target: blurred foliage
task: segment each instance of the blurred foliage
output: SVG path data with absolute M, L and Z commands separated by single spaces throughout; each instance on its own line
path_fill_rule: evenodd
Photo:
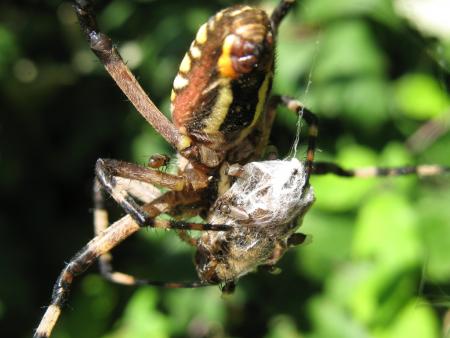
M 284 272 L 275 276 L 260 272 L 242 278 L 234 295 L 222 299 L 218 287 L 190 290 L 165 290 L 151 287 L 129 288 L 102 281 L 93 268 L 77 281 L 53 337 L 57 338 L 82 337 L 208 337 L 325 338 L 329 337 L 418 338 L 450 337 L 449 326 L 442 321 L 450 306 L 450 177 L 421 179 L 416 177 L 352 180 L 328 176 L 312 178 L 318 201 L 304 221 L 302 231 L 312 235 L 313 243 L 290 251 L 279 264 Z M 49 300 L 52 286 L 64 262 L 92 237 L 90 190 L 96 158 L 109 157 L 142 163 L 153 153 L 171 153 L 169 147 L 144 122 L 111 81 L 87 45 L 79 29 L 69 2 L 51 0 L 0 2 L 0 180 L 1 198 L 0 221 L 0 337 L 29 337 Z M 427 163 L 450 164 L 449 99 L 450 40 L 421 32 L 419 24 L 406 20 L 391 0 L 300 0 L 280 30 L 274 91 L 300 98 L 320 116 L 319 160 L 333 160 L 346 167 Z M 178 64 L 200 24 L 218 10 L 236 2 L 226 0 L 189 2 L 183 1 L 115 0 L 98 2 L 99 21 L 104 30 L 113 37 L 125 59 L 158 106 L 168 113 L 170 87 Z M 133 237 L 114 251 L 118 269 L 161 280 L 194 280 L 192 253 L 173 233 L 149 230 Z M 296 117 L 281 109 L 271 138 L 282 154 L 287 154 L 296 134 Z M 111 203 L 113 220 L 122 215 Z M 255 3 L 270 10 L 276 2 Z

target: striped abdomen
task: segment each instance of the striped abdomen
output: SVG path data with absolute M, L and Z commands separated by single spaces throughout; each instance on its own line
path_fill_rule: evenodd
M 171 99 L 173 122 L 180 132 L 213 149 L 226 149 L 232 147 L 246 136 L 258 120 L 264 108 L 270 90 L 273 73 L 274 53 L 274 38 L 269 18 L 264 11 L 247 6 L 234 6 L 218 13 L 201 26 L 189 50 L 181 63 L 178 74 L 174 81 Z

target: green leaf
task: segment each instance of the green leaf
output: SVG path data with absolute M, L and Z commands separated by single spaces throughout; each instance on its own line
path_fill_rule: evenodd
M 352 318 L 348 311 L 334 303 L 328 298 L 324 296 L 320 297 L 315 297 L 309 304 L 308 310 L 312 319 L 315 330 L 314 338 L 327 338 L 331 337 L 336 338 L 370 338 L 369 331 Z
M 440 337 L 438 325 L 436 318 L 433 312 L 423 299 L 415 299 L 410 302 L 398 315 L 393 323 L 389 326 L 385 328 L 379 328 L 375 333 L 375 338 L 396 338 L 400 337 L 417 338 L 436 338 Z
M 204 327 L 209 327 L 214 326 L 218 323 L 223 322 L 226 314 L 226 302 L 221 298 L 219 289 L 215 287 L 209 287 L 211 288 L 195 289 L 188 290 L 188 289 L 173 290 L 166 298 L 166 302 L 173 320 L 172 331 L 180 334 L 184 333 L 189 324 L 193 321 L 200 321 Z
M 269 323 L 269 333 L 264 338 L 300 338 L 304 336 L 300 333 L 299 333 L 294 321 L 288 316 L 281 315 L 271 319 Z
M 301 268 L 303 272 L 312 278 L 319 281 L 324 280 L 331 274 L 334 269 L 348 259 L 350 252 L 350 247 L 352 240 L 353 220 L 351 217 L 326 213 L 322 211 L 318 212 L 314 209 L 306 215 L 304 223 L 300 229 L 301 232 L 306 234 L 312 238 L 312 243 L 301 247 L 296 250 L 298 264 Z
M 124 314 L 117 328 L 111 333 L 104 336 L 104 338 L 123 338 L 127 337 L 142 338 L 146 338 L 150 337 L 155 338 L 162 338 L 171 337 L 169 319 L 156 310 L 157 294 L 156 289 L 151 287 L 142 287 L 136 291 L 126 307 Z
M 9 29 L 0 24 L 0 79 L 6 75 L 8 68 L 10 68 L 12 63 L 17 57 L 19 52 L 15 36 L 13 34 Z
M 449 107 L 450 101 L 448 96 L 435 79 L 429 75 L 420 73 L 411 73 L 400 78 L 395 85 L 395 99 L 400 111 L 401 111 L 408 117 L 420 120 L 424 120 L 439 116 L 439 115 L 444 113 Z
M 356 20 L 347 20 L 349 21 L 335 23 L 327 28 L 323 35 L 320 45 L 320 52 L 313 75 L 313 81 L 317 81 L 334 80 L 358 76 L 379 76 L 384 74 L 386 66 L 384 55 L 374 40 L 371 32 L 367 24 L 362 21 Z
M 391 192 L 376 194 L 365 204 L 359 213 L 354 236 L 353 249 L 354 256 L 358 258 L 373 258 L 380 264 L 384 264 L 400 266 L 404 268 L 416 265 L 420 263 L 422 255 L 421 245 L 418 239 L 417 216 L 415 211 L 404 197 L 397 193 Z
M 328 0 L 309 0 L 303 1 L 301 7 L 305 20 L 315 22 L 328 22 L 340 18 L 345 18 L 366 15 L 368 15 L 386 24 L 396 26 L 399 24 L 399 20 L 396 15 L 392 7 L 392 3 L 387 0 L 342 0 L 338 1 Z

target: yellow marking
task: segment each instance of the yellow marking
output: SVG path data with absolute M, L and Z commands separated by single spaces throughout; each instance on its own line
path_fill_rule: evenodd
M 258 92 L 258 102 L 255 111 L 254 117 L 252 122 L 247 129 L 250 129 L 255 125 L 259 118 L 264 108 L 266 100 L 269 87 L 270 81 L 272 77 L 272 72 L 269 72 L 266 76 Z
M 217 13 L 216 14 L 214 18 L 214 22 L 215 21 L 217 22 L 221 20 L 223 16 L 223 11 L 225 10 L 223 10 Z
M 181 62 L 179 69 L 179 71 L 185 73 L 189 72 L 189 71 L 191 67 L 191 59 L 188 53 L 187 52 Z
M 189 80 L 181 75 L 182 74 L 178 74 L 174 80 L 173 84 L 173 88 L 176 90 L 180 90 L 187 86 L 189 82 Z
M 231 55 L 231 50 L 234 42 L 237 36 L 230 34 L 224 40 L 222 48 L 222 53 L 218 61 L 218 68 L 221 75 L 228 78 L 236 78 L 238 74 L 234 69 L 232 63 Z
M 194 41 L 191 45 L 190 50 L 190 52 L 193 58 L 196 59 L 200 58 L 201 56 L 201 52 L 200 47 L 199 49 L 196 45 L 195 47 Z
M 435 175 L 440 174 L 445 172 L 445 169 L 442 168 L 437 165 L 421 165 L 417 167 L 418 176 L 419 175 L 424 176 Z
M 296 111 L 301 110 L 303 106 L 299 101 L 295 100 L 292 100 L 288 102 L 287 108 L 291 110 Z
M 377 168 L 375 167 L 368 167 L 364 168 L 361 168 L 354 170 L 355 176 L 362 177 L 372 177 L 376 176 L 377 172 Z
M 210 31 L 214 31 L 216 22 L 216 18 L 211 18 L 213 19 L 208 20 L 208 28 Z
M 313 125 L 309 127 L 309 136 L 316 137 L 318 136 L 318 130 L 317 126 Z
M 94 211 L 94 221 L 95 233 L 98 234 L 107 228 L 109 224 L 108 219 L 108 215 L 105 209 L 98 209 Z
M 270 81 L 274 73 L 269 72 L 266 76 L 258 92 L 258 102 L 256 106 L 254 116 L 252 121 L 250 125 L 243 129 L 240 133 L 238 138 L 236 139 L 235 144 L 236 144 L 243 140 L 247 136 L 254 126 L 258 121 L 265 106 L 267 96 L 269 87 Z
M 178 149 L 181 150 L 188 148 L 190 146 L 191 146 L 192 141 L 188 136 L 182 135 L 180 138 L 179 144 L 178 145 Z
M 55 305 L 50 305 L 47 309 L 36 331 L 36 335 L 39 336 L 45 337 L 49 337 L 58 318 L 61 312 L 61 308 L 59 306 Z
M 245 11 L 250 10 L 253 8 L 249 6 L 242 6 L 244 7 L 235 10 L 228 14 L 231 16 L 236 16 L 240 14 Z
M 249 34 L 253 36 L 259 36 L 263 37 L 265 32 L 267 28 L 259 23 L 251 23 L 253 24 L 248 24 L 242 25 L 236 29 L 235 33 L 240 36 L 245 36 Z
M 208 27 L 210 31 L 214 31 L 216 24 L 221 21 L 221 20 L 223 16 L 223 12 L 224 10 L 221 11 L 215 14 L 215 16 L 208 21 Z
M 117 272 L 115 272 L 111 274 L 111 278 L 117 283 L 123 284 L 126 285 L 132 285 L 136 283 L 136 281 L 134 277 L 123 273 Z
M 218 131 L 221 125 L 225 119 L 229 110 L 229 108 L 233 100 L 233 97 L 230 82 L 232 80 L 226 79 L 222 79 L 221 87 L 218 92 L 218 96 L 214 106 L 211 111 L 211 113 L 205 120 L 206 126 L 203 131 L 207 133 L 213 133 Z
M 207 40 L 207 25 L 205 22 L 199 29 L 196 35 L 196 42 L 199 44 L 204 44 Z
M 171 101 L 175 101 L 174 100 L 176 96 L 176 94 L 174 90 L 172 88 L 170 99 Z

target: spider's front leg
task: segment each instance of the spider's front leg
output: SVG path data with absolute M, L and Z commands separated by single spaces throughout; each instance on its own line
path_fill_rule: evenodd
M 132 189 L 131 193 L 135 196 L 140 195 L 139 199 L 149 202 L 140 208 L 150 217 L 154 218 L 163 212 L 170 214 L 173 209 L 181 205 L 192 204 L 198 201 L 198 196 L 190 194 L 185 194 L 172 191 L 167 192 L 161 196 L 161 192 L 156 187 L 142 182 L 129 179 L 123 179 L 123 189 Z M 126 273 L 115 271 L 112 264 L 112 255 L 108 252 L 101 255 L 98 260 L 100 272 L 104 278 L 115 283 L 126 285 L 137 285 L 148 284 L 169 287 L 179 287 L 180 283 L 167 283 L 150 281 L 146 279 L 138 278 Z M 93 189 L 94 211 L 94 230 L 96 236 L 100 235 L 109 226 L 108 213 L 105 206 L 105 200 L 104 191 L 99 181 L 96 178 Z M 193 246 L 196 246 L 196 240 L 188 235 L 187 230 L 178 230 L 178 234 L 181 239 Z M 191 284 L 182 283 L 181 287 L 191 287 Z M 116 182 L 120 177 L 115 177 Z M 194 227 L 198 227 L 197 223 Z
M 175 127 L 160 111 L 149 98 L 123 60 L 110 38 L 99 30 L 93 8 L 93 3 L 89 0 L 74 0 L 74 7 L 81 27 L 87 39 L 91 49 L 97 56 L 116 83 L 138 111 L 166 140 L 170 144 L 176 149 L 184 149 L 190 145 L 190 140 L 187 136 L 182 136 Z
M 129 215 L 142 227 L 148 226 L 158 228 L 183 230 L 218 231 L 226 231 L 230 227 L 220 224 L 196 223 L 189 222 L 155 219 L 155 216 L 148 214 L 128 193 L 125 189 L 120 189 L 116 184 L 115 177 L 118 177 L 135 180 L 170 189 L 177 192 L 189 191 L 190 195 L 196 197 L 196 191 L 191 190 L 193 184 L 198 184 L 206 187 L 207 181 L 207 177 L 203 185 L 201 182 L 187 182 L 186 177 L 174 175 L 166 173 L 134 164 L 110 159 L 98 159 L 96 166 L 96 172 L 97 178 L 102 186 Z

